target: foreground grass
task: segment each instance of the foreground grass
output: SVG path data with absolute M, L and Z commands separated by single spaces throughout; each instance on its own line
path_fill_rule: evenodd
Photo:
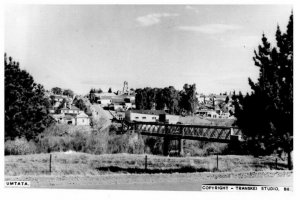
M 257 158 L 250 156 L 223 155 L 218 157 L 218 170 L 216 156 L 200 157 L 165 157 L 161 156 L 147 155 L 147 172 L 163 173 L 164 172 L 197 172 L 209 171 L 232 172 L 265 171 L 275 169 L 275 158 L 270 156 Z M 113 154 L 95 155 L 83 153 L 71 153 L 69 154 L 56 152 L 58 153 L 52 153 L 51 175 L 56 175 L 60 176 L 65 175 L 85 175 L 85 176 L 116 172 L 126 172 L 139 173 L 144 172 L 145 166 L 145 155 L 123 154 Z M 5 156 L 5 176 L 11 176 L 34 175 L 42 175 L 49 174 L 49 162 L 50 154 L 32 154 L 34 155 L 11 156 Z M 277 169 L 287 169 L 286 163 L 278 159 Z

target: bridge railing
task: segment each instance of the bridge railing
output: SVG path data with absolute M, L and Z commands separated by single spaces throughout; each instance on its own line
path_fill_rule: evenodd
M 237 127 L 231 126 L 217 126 L 197 125 L 175 124 L 171 124 L 151 122 L 132 122 L 131 125 L 133 129 L 144 134 L 150 135 L 161 136 L 170 136 L 183 138 L 190 139 L 197 139 L 223 141 L 228 141 L 233 139 L 240 140 L 240 131 Z

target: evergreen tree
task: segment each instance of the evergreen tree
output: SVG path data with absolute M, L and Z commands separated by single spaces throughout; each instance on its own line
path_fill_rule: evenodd
M 191 85 L 186 84 L 183 86 L 183 90 L 180 93 L 181 98 L 180 103 L 180 107 L 187 112 L 187 113 L 192 114 L 195 112 L 198 101 L 196 97 L 196 86 L 195 84 Z
M 50 107 L 50 102 L 45 96 L 45 91 L 42 85 L 35 83 L 33 77 L 29 73 L 24 70 L 20 70 L 19 63 L 14 62 L 10 56 L 7 61 L 6 53 L 4 57 L 5 77 L 5 140 L 12 139 L 16 137 L 25 137 L 29 140 L 32 139 L 36 139 L 36 136 L 44 130 L 48 126 L 52 123 L 52 119 L 49 115 L 47 108 Z
M 235 102 L 236 116 L 238 120 L 237 123 L 242 128 L 244 133 L 248 136 L 248 141 L 252 148 L 255 154 L 268 154 L 280 148 L 288 153 L 288 160 L 289 168 L 292 169 L 291 157 L 291 153 L 293 149 L 293 15 L 291 15 L 287 28 L 287 32 L 282 34 L 280 29 L 278 26 L 276 34 L 277 46 L 273 47 L 272 48 L 264 34 L 262 38 L 262 45 L 259 44 L 258 51 L 253 51 L 255 55 L 253 59 L 255 64 L 259 69 L 259 77 L 256 83 L 249 78 L 249 83 L 253 91 L 251 95 L 248 95 L 244 98 L 241 97 L 237 98 L 240 102 Z

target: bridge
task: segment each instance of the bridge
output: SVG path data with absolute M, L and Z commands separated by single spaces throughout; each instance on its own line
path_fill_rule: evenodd
M 174 124 L 151 122 L 127 122 L 126 124 L 122 123 L 122 130 L 131 130 L 139 133 L 142 135 L 162 137 L 164 138 L 164 154 L 167 155 L 168 151 L 169 144 L 171 140 L 178 140 L 178 150 L 179 154 L 183 155 L 183 140 L 187 139 L 190 140 L 207 141 L 212 142 L 227 143 L 239 141 L 241 140 L 241 132 L 239 128 L 231 126 L 212 126 L 194 125 L 178 124 Z

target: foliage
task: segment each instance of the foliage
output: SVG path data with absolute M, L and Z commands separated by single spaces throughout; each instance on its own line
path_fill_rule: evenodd
M 6 53 L 4 57 L 5 75 L 5 140 L 12 139 L 19 137 L 24 137 L 28 140 L 35 139 L 36 136 L 52 123 L 52 119 L 49 115 L 47 108 L 50 107 L 50 103 L 48 99 L 44 96 L 45 91 L 42 85 L 35 83 L 33 77 L 29 73 L 24 70 L 20 69 L 19 63 L 13 61 L 11 57 L 7 60 Z
M 183 90 L 180 93 L 181 97 L 180 106 L 182 108 L 189 114 L 193 114 L 195 112 L 198 101 L 196 97 L 196 86 L 195 84 L 191 85 L 186 84 L 183 86 Z
M 259 77 L 256 83 L 249 78 L 249 83 L 253 91 L 249 96 L 249 94 L 244 97 L 241 96 L 235 99 L 235 110 L 237 119 L 237 124 L 242 128 L 243 132 L 247 137 L 248 143 L 252 150 L 252 153 L 257 155 L 265 154 L 269 154 L 276 150 L 281 149 L 290 154 L 293 149 L 293 16 L 291 14 L 286 33 L 282 33 L 278 25 L 276 35 L 277 46 L 272 47 L 265 36 L 264 34 L 262 37 L 262 45 L 259 44 L 258 51 L 253 51 L 255 55 L 253 59 L 256 65 L 259 69 Z M 291 167 L 291 161 L 289 158 L 289 164 Z
M 62 89 L 58 87 L 55 87 L 51 89 L 52 93 L 57 95 L 61 95 L 62 93 Z
M 13 140 L 7 140 L 5 143 L 5 155 L 20 155 L 31 154 L 36 153 L 37 149 L 37 148 L 34 141 L 32 141 L 32 140 L 28 142 L 25 137 L 19 138 L 18 137 Z
M 73 100 L 73 104 L 81 110 L 83 110 L 87 115 L 91 116 L 92 114 L 89 104 L 88 106 L 83 99 L 78 97 L 77 97 Z
M 68 97 L 73 97 L 74 96 L 74 92 L 70 89 L 66 89 L 63 91 L 63 95 L 70 96 Z
M 185 84 L 183 90 L 181 91 L 176 90 L 173 86 L 162 88 L 153 88 L 147 87 L 143 89 L 138 89 L 134 92 L 136 92 L 136 105 L 137 109 L 142 109 L 147 110 L 152 109 L 163 110 L 167 110 L 171 114 L 179 114 L 183 111 L 190 113 L 194 112 L 197 104 L 196 93 L 196 88 L 195 84 L 191 85 Z
M 97 89 L 93 88 L 91 88 L 90 93 L 102 93 L 103 92 L 101 88 Z
M 56 113 L 59 114 L 61 109 L 65 107 L 67 103 L 66 99 L 64 98 L 60 103 L 56 110 Z
M 142 138 L 137 134 L 136 133 L 130 134 L 129 133 L 121 135 L 117 135 L 116 133 L 112 132 L 109 135 L 107 143 L 107 153 L 124 153 L 139 154 L 144 153 L 144 142 Z
M 98 99 L 97 98 L 95 94 L 96 93 L 100 91 L 102 92 L 102 91 L 100 88 L 97 92 L 97 90 L 93 88 L 90 90 L 89 96 L 88 94 L 88 98 L 89 100 L 91 104 L 92 102 L 92 104 L 97 102 Z

